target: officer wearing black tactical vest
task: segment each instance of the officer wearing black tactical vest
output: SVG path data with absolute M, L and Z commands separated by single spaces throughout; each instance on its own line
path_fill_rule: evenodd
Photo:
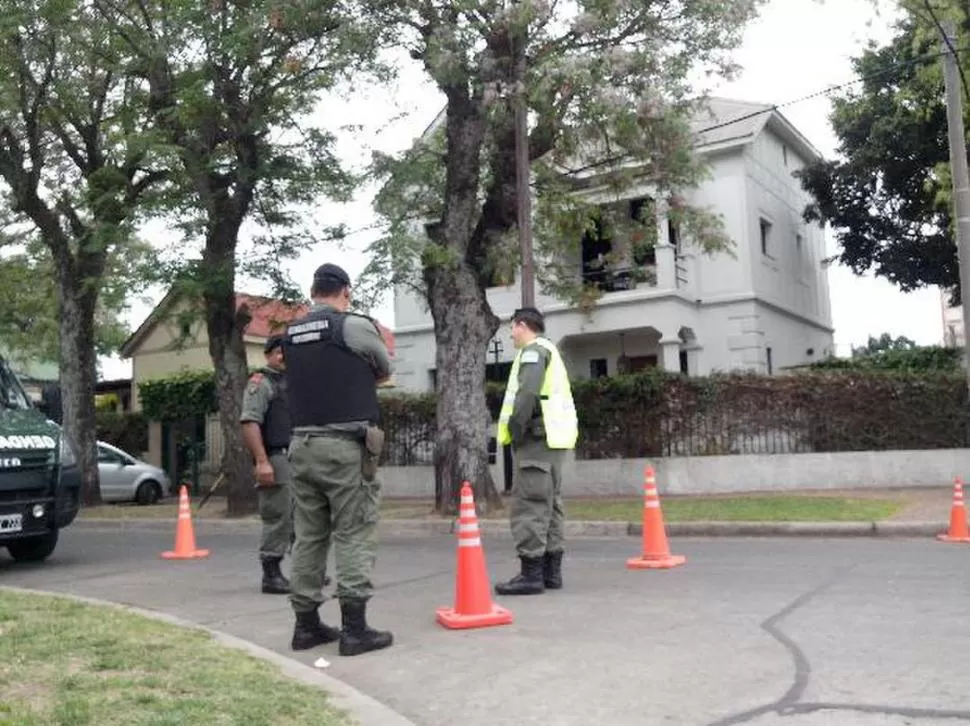
M 267 364 L 251 376 L 244 394 L 240 420 L 243 426 L 243 438 L 255 462 L 260 514 L 262 525 L 259 553 L 263 569 L 262 592 L 269 594 L 286 594 L 289 590 L 290 584 L 280 571 L 280 564 L 291 541 L 292 523 L 291 475 L 287 454 L 291 433 L 291 424 L 288 406 L 281 336 L 272 336 L 265 342 L 264 351 Z
M 313 304 L 309 314 L 289 325 L 284 347 L 289 383 L 293 436 L 289 454 L 294 480 L 296 538 L 293 550 L 291 602 L 296 618 L 291 648 L 300 651 L 339 639 L 340 655 L 356 655 L 392 645 L 392 634 L 368 628 L 365 609 L 373 591 L 371 572 L 375 559 L 380 487 L 375 473 L 383 442 L 376 386 L 391 376 L 389 352 L 373 319 L 347 312 L 350 300 L 350 277 L 337 265 L 325 264 L 315 271 L 311 291 Z M 318 609 L 323 602 L 322 579 L 332 538 L 335 549 L 337 591 L 342 617 L 341 631 L 320 621 Z

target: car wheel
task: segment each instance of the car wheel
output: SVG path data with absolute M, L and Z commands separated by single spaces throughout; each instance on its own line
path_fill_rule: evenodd
M 7 548 L 11 557 L 17 562 L 41 562 L 52 554 L 58 541 L 58 530 L 54 530 L 44 535 L 25 538 L 8 543 Z
M 157 482 L 149 480 L 141 483 L 136 491 L 135 500 L 140 505 L 151 505 L 157 503 L 161 497 L 161 487 Z

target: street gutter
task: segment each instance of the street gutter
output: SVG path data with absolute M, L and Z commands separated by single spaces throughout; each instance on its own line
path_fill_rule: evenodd
M 696 521 L 666 523 L 666 533 L 671 537 L 932 537 L 946 530 L 946 522 L 920 521 L 797 522 L 758 522 Z M 457 520 L 436 519 L 404 520 L 382 519 L 378 530 L 382 536 L 454 536 Z M 576 538 L 597 538 L 642 537 L 642 525 L 627 522 L 566 520 L 564 536 Z M 148 519 L 91 519 L 79 518 L 70 526 L 81 530 L 118 531 L 175 532 L 175 521 Z M 232 520 L 197 519 L 192 522 L 198 535 L 225 533 L 258 533 L 262 524 L 257 518 Z M 504 520 L 480 520 L 480 526 L 485 536 L 505 539 L 511 538 L 508 522 Z

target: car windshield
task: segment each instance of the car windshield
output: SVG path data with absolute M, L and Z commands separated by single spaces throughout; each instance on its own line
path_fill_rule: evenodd
M 13 373 L 5 360 L 0 359 L 0 406 L 6 409 L 23 410 L 32 408 L 30 402 L 19 381 Z

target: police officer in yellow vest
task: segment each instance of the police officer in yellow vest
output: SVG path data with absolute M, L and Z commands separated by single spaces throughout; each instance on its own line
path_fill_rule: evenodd
M 496 592 L 501 595 L 530 595 L 562 587 L 561 571 L 563 552 L 564 509 L 562 498 L 562 464 L 567 450 L 574 448 L 578 435 L 577 418 L 567 371 L 557 347 L 544 336 L 545 328 L 543 315 L 536 308 L 526 307 L 515 311 L 512 320 L 512 339 L 518 351 L 511 370 L 498 424 L 497 439 L 501 445 L 511 444 L 516 468 L 510 514 L 512 534 L 521 563 L 521 572 L 506 583 L 496 584 Z

